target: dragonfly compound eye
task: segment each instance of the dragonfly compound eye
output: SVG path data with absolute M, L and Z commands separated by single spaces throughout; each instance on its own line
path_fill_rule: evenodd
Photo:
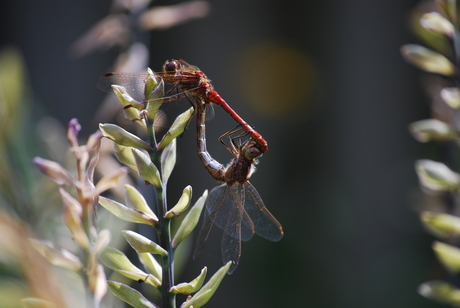
M 163 67 L 163 70 L 166 72 L 175 73 L 180 67 L 180 65 L 178 61 L 176 60 L 172 60 L 170 61 L 166 61 Z
M 244 151 L 244 155 L 246 159 L 251 160 L 252 160 L 262 155 L 262 153 L 258 148 L 254 147 L 250 147 Z

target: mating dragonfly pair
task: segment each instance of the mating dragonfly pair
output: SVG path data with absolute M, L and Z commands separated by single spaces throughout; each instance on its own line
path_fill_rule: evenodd
M 265 206 L 259 194 L 249 180 L 254 170 L 257 159 L 268 150 L 268 144 L 265 139 L 238 115 L 221 97 L 214 89 L 210 81 L 202 71 L 182 60 L 173 60 L 165 62 L 161 73 L 155 73 L 156 77 L 162 79 L 165 84 L 172 84 L 177 93 L 165 100 L 167 102 L 181 98 L 186 98 L 194 105 L 196 120 L 197 142 L 197 154 L 206 169 L 214 179 L 224 183 L 212 189 L 209 194 L 205 204 L 204 221 L 198 236 L 198 240 L 194 254 L 195 258 L 203 248 L 213 225 L 217 226 L 224 231 L 221 246 L 222 257 L 225 265 L 229 260 L 233 263 L 228 272 L 230 274 L 237 268 L 241 253 L 241 240 L 248 241 L 255 233 L 262 237 L 272 241 L 279 241 L 283 235 L 283 230 L 281 225 Z M 218 105 L 232 117 L 238 124 L 238 128 L 227 132 L 218 139 L 229 150 L 233 157 L 230 163 L 226 166 L 213 159 L 207 150 L 205 123 L 207 109 L 213 104 Z M 147 74 L 121 73 L 109 73 L 98 79 L 97 86 L 103 91 L 110 92 L 113 84 L 125 86 L 132 96 L 136 94 L 137 86 L 141 89 Z M 224 138 L 228 138 L 228 146 L 225 142 Z

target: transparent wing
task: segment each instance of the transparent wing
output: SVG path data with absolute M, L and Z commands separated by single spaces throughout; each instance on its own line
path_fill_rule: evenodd
M 244 208 L 247 213 L 251 219 L 254 226 L 255 233 L 262 237 L 272 241 L 278 241 L 282 238 L 284 233 L 283 229 L 281 225 L 276 219 L 268 210 L 265 206 L 258 192 L 250 182 L 247 182 L 244 184 L 246 193 L 246 199 L 244 204 Z
M 228 193 L 222 205 L 225 205 L 228 210 L 225 219 L 225 227 L 221 245 L 222 257 L 225 265 L 229 260 L 233 262 L 228 272 L 230 274 L 234 272 L 238 265 L 241 252 L 241 227 L 243 212 L 244 212 L 242 204 L 244 204 L 244 187 L 240 184 L 235 184 L 228 187 Z M 225 217 L 219 217 L 223 221 Z
M 220 211 L 222 202 L 226 194 L 227 186 L 228 185 L 224 184 L 213 188 L 210 192 L 206 201 L 205 206 L 204 216 L 202 226 L 199 232 L 198 238 L 193 257 L 195 259 L 200 252 L 203 248 L 211 230 L 216 218 Z

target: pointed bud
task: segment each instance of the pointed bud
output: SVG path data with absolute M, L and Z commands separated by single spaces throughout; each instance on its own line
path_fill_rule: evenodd
M 188 208 L 191 202 L 192 192 L 192 188 L 190 185 L 185 188 L 184 189 L 182 194 L 179 200 L 175 206 L 171 209 L 167 211 L 164 217 L 167 219 L 171 219 L 173 217 L 178 216 Z
M 447 58 L 440 54 L 436 52 L 426 48 L 419 45 L 409 44 L 402 46 L 401 51 L 402 54 L 405 59 L 420 69 L 431 73 L 435 73 L 440 74 L 446 76 L 453 76 L 455 73 L 455 67 Z
M 429 299 L 437 301 L 442 303 L 456 306 L 460 306 L 460 290 L 453 285 L 449 283 L 442 281 L 436 280 L 432 280 L 434 281 L 429 281 L 424 283 L 419 286 L 418 291 L 419 294 Z
M 425 227 L 433 234 L 439 237 L 444 238 L 449 238 L 457 236 L 460 236 L 460 217 L 459 217 L 444 213 L 438 213 L 425 211 L 421 213 L 421 220 Z
M 132 150 L 132 147 L 127 147 L 119 145 L 115 143 L 114 144 L 114 153 L 119 162 L 125 165 L 131 169 L 137 172 L 137 167 Z
M 174 168 L 176 161 L 176 139 L 173 139 L 169 145 L 165 148 L 161 155 L 161 160 L 162 172 L 163 172 L 162 176 L 163 184 L 166 184 Z
M 167 251 L 160 246 L 156 243 L 145 237 L 133 231 L 127 230 L 123 230 L 122 233 L 125 238 L 133 249 L 138 253 L 150 253 L 157 254 L 162 256 L 166 256 L 168 255 Z
M 161 283 L 162 279 L 162 268 L 161 266 L 155 258 L 149 253 L 139 253 L 138 256 L 141 262 L 144 266 L 149 272 L 151 274 Z
M 159 308 L 159 307 L 147 300 L 141 293 L 126 285 L 119 282 L 113 281 L 107 281 L 107 285 L 112 293 L 121 300 L 133 307 L 140 308 Z
M 136 209 L 147 214 L 148 215 L 155 218 L 158 221 L 157 217 L 153 211 L 151 210 L 143 196 L 136 188 L 128 184 L 124 185 L 125 191 L 125 197 L 126 205 L 131 208 Z
M 179 228 L 177 230 L 171 243 L 171 246 L 174 248 L 178 246 L 180 242 L 186 238 L 194 229 L 198 223 L 201 213 L 208 195 L 208 191 L 206 189 L 202 196 L 197 200 L 195 204 L 180 224 Z
M 192 117 L 194 113 L 194 108 L 192 107 L 186 111 L 178 116 L 168 131 L 163 137 L 159 144 L 157 145 L 158 150 L 162 150 L 174 139 L 183 133 L 190 122 Z
M 148 156 L 141 151 L 137 149 L 133 148 L 132 150 L 136 163 L 139 175 L 148 182 L 155 186 L 160 188 L 161 186 L 160 174 L 157 168 L 153 163 Z
M 455 32 L 453 24 L 446 19 L 440 14 L 436 12 L 431 12 L 429 13 L 423 14 L 420 20 L 420 23 L 423 28 L 430 30 L 438 34 L 446 36 L 450 38 L 453 38 Z
M 74 184 L 72 179 L 66 170 L 59 164 L 53 161 L 48 160 L 38 157 L 33 158 L 33 163 L 45 174 L 53 179 L 58 185 L 62 185 L 66 184 L 74 186 Z
M 429 160 L 420 160 L 416 162 L 416 171 L 420 181 L 422 185 L 430 189 L 437 191 L 458 191 L 460 187 L 460 175 L 448 168 L 445 164 Z
M 460 133 L 451 126 L 444 122 L 440 121 L 436 119 L 426 119 L 428 120 L 423 120 L 412 123 L 409 128 L 414 138 L 421 142 L 426 142 L 435 140 L 440 141 L 451 140 L 460 137 Z
M 67 130 L 67 137 L 72 147 L 78 147 L 78 133 L 79 133 L 81 129 L 81 125 L 79 124 L 78 119 L 74 118 L 69 122 L 69 124 Z
M 435 251 L 436 255 L 443 266 L 451 272 L 456 273 L 460 273 L 460 249 L 457 247 L 440 242 L 436 240 L 433 244 L 433 250 Z
M 131 262 L 122 252 L 116 249 L 111 247 L 107 247 L 100 257 L 100 260 L 109 268 L 116 271 L 124 276 L 136 281 L 140 280 L 157 287 L 161 286 L 161 282 L 153 276 L 146 273 L 135 266 Z
M 232 262 L 227 262 L 227 264 L 220 268 L 211 278 L 193 297 L 189 298 L 182 304 L 180 308 L 200 308 L 208 302 L 215 292 L 229 269 Z
M 440 95 L 443 101 L 452 108 L 456 109 L 460 109 L 460 89 L 455 87 L 451 88 L 445 88 L 440 91 Z
M 103 134 L 106 138 L 110 139 L 116 143 L 123 146 L 138 148 L 146 150 L 151 150 L 151 147 L 145 142 L 138 137 L 132 134 L 120 127 L 114 124 L 100 124 L 99 126 Z
M 99 199 L 99 204 L 105 208 L 117 217 L 125 221 L 129 221 L 130 222 L 146 224 L 154 226 L 158 223 L 157 217 L 152 217 L 140 211 L 129 208 L 122 204 L 110 199 L 101 196 Z
M 207 273 L 207 269 L 208 268 L 204 267 L 201 272 L 199 276 L 190 282 L 188 283 L 181 283 L 177 285 L 172 287 L 170 290 L 171 293 L 178 294 L 186 294 L 186 295 L 197 292 L 200 289 L 204 282 Z

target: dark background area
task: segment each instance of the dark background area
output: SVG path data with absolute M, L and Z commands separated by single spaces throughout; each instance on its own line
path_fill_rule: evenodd
M 434 258 L 430 247 L 432 238 L 422 230 L 413 200 L 419 189 L 413 166 L 415 159 L 427 158 L 423 147 L 413 140 L 407 129 L 408 123 L 429 117 L 427 103 L 421 93 L 420 73 L 402 60 L 399 49 L 402 44 L 417 42 L 408 27 L 409 14 L 418 1 L 383 0 L 379 1 L 238 1 L 210 1 L 211 10 L 208 16 L 167 30 L 151 32 L 150 67 L 158 72 L 166 59 L 181 58 L 198 66 L 211 78 L 216 89 L 244 119 L 257 128 L 269 142 L 270 150 L 261 158 L 258 170 L 251 180 L 272 213 L 283 225 L 286 234 L 280 242 L 272 243 L 257 237 L 244 244 L 239 268 L 233 275 L 226 277 L 208 307 L 374 307 L 438 307 L 415 292 L 419 284 L 433 278 Z M 69 58 L 69 46 L 92 25 L 107 14 L 110 1 L 26 1 L 10 1 L 0 14 L 0 44 L 17 46 L 23 54 L 34 99 L 45 114 L 55 117 L 65 125 L 71 118 L 77 117 L 88 134 L 98 128 L 91 123 L 92 115 L 105 95 L 94 86 L 98 77 L 109 70 L 117 51 L 99 52 L 80 59 Z M 170 200 L 175 200 L 186 184 L 193 185 L 195 198 L 216 185 L 203 168 L 195 152 L 194 130 L 193 126 L 178 143 L 178 164 L 170 182 Z M 186 272 L 178 277 L 178 281 L 191 280 L 205 264 L 213 272 L 221 266 L 219 229 L 215 231 L 200 258 L 190 263 Z M 235 126 L 221 110 L 217 110 L 216 119 L 208 124 L 209 151 L 222 163 L 230 158 L 217 141 L 218 136 Z M 170 5 L 170 1 L 156 1 L 153 5 Z

